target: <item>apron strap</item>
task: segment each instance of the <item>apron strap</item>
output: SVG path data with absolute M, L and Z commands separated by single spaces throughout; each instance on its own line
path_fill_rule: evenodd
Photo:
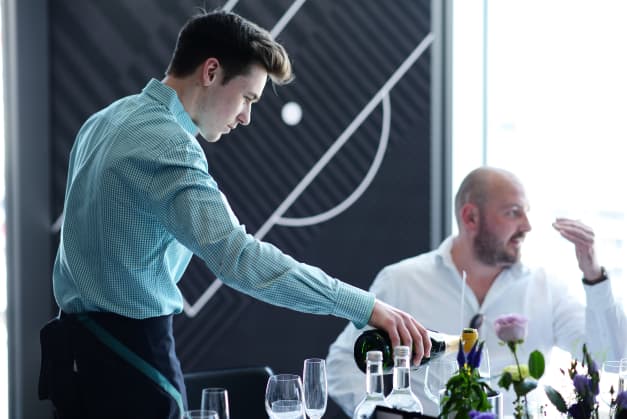
M 85 314 L 77 314 L 77 319 L 100 340 L 104 344 L 128 363 L 136 368 L 160 387 L 174 399 L 177 404 L 182 416 L 184 412 L 183 400 L 181 394 L 162 373 L 136 354 L 97 323 Z

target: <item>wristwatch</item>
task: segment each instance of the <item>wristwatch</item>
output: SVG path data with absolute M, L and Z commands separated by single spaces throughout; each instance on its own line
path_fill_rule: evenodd
M 601 274 L 596 280 L 592 281 L 585 278 L 586 277 L 582 278 L 582 282 L 586 285 L 595 285 L 600 283 L 609 279 L 609 277 L 606 270 L 602 265 L 601 267 Z

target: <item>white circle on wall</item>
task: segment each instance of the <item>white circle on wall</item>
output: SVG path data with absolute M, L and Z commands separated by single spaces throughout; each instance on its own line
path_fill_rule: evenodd
M 283 107 L 281 111 L 281 115 L 284 123 L 291 126 L 296 125 L 301 121 L 302 117 L 302 108 L 298 103 L 294 102 L 287 102 Z

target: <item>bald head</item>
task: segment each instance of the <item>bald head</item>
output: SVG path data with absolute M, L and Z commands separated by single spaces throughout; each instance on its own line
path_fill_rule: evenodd
M 458 225 L 461 229 L 461 213 L 463 206 L 469 203 L 475 205 L 480 208 L 492 197 L 499 194 L 508 188 L 515 187 L 522 190 L 522 184 L 514 174 L 503 169 L 484 166 L 471 171 L 464 179 L 461 184 L 455 197 L 455 214 Z

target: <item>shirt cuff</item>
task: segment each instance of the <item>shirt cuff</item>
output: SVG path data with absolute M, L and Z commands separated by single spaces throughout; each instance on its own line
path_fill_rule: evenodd
M 584 285 L 584 289 L 586 294 L 587 307 L 607 307 L 614 302 L 614 296 L 612 290 L 611 281 L 607 280 L 591 285 Z
M 334 314 L 336 316 L 348 319 L 353 322 L 356 328 L 360 329 L 367 325 L 373 310 L 375 301 L 374 294 L 361 289 L 346 283 L 341 282 L 338 291 Z

